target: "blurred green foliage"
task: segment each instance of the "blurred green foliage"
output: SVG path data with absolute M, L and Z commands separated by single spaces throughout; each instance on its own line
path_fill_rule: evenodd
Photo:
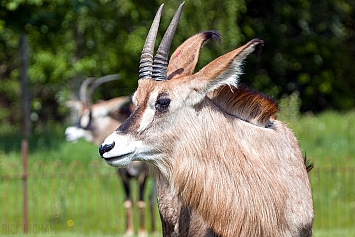
M 0 133 L 5 134 L 20 133 L 21 112 L 20 97 L 21 93 L 19 76 L 20 72 L 19 45 L 20 34 L 26 34 L 29 42 L 29 82 L 31 102 L 31 119 L 35 129 L 41 129 L 49 122 L 63 122 L 68 111 L 64 105 L 67 100 L 77 98 L 78 87 L 85 78 L 92 76 L 96 77 L 119 72 L 122 79 L 102 85 L 94 95 L 94 100 L 111 98 L 122 95 L 130 95 L 136 88 L 140 53 L 152 20 L 157 9 L 163 1 L 113 0 L 0 0 Z M 355 2 L 351 0 L 325 0 L 320 2 L 315 0 L 280 0 L 276 1 L 230 0 L 223 1 L 211 0 L 192 0 L 186 2 L 173 44 L 171 52 L 187 38 L 200 31 L 211 29 L 220 31 L 222 35 L 222 48 L 215 42 L 206 43 L 196 70 L 220 55 L 233 49 L 257 36 L 265 41 L 264 51 L 259 60 L 249 56 L 241 81 L 278 99 L 298 89 L 302 103 L 301 110 L 318 112 L 325 109 L 348 110 L 354 107 L 355 71 L 353 64 L 355 52 Z M 181 1 L 165 2 L 157 43 L 159 42 L 172 17 Z
M 242 13 L 238 23 L 244 36 L 248 39 L 254 37 L 259 37 L 265 41 L 265 47 L 261 59 L 261 63 L 248 63 L 246 67 L 251 71 L 257 67 L 252 76 L 248 75 L 245 79 L 256 89 L 264 91 L 278 98 L 284 94 L 290 94 L 295 90 L 299 91 L 302 102 L 301 112 L 309 111 L 318 112 L 326 109 L 347 110 L 354 108 L 355 102 L 354 92 L 355 88 L 355 69 L 354 65 L 355 47 L 355 0 L 325 0 L 321 1 L 309 0 L 293 0 L 261 1 L 245 0 L 247 11 Z

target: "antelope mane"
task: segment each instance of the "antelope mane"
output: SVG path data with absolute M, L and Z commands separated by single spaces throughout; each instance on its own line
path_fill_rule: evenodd
M 276 114 L 278 111 L 278 104 L 272 99 L 266 95 L 262 93 L 252 90 L 247 87 L 242 85 L 238 85 L 238 87 L 233 87 L 225 85 L 209 93 L 208 97 L 222 110 L 226 113 L 230 115 L 234 116 L 240 119 L 253 124 L 257 126 L 266 127 L 272 127 L 272 123 L 276 118 Z

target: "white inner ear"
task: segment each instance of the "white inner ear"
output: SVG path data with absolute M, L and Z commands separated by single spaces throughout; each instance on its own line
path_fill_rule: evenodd
M 231 64 L 229 66 L 226 71 L 225 71 L 212 81 L 208 88 L 208 92 L 212 91 L 220 87 L 220 86 L 227 85 L 231 86 L 238 87 L 238 84 L 240 76 L 241 75 L 243 74 L 242 69 L 243 59 L 241 59 L 235 58 Z
M 255 50 L 255 46 L 258 44 L 252 44 L 242 49 L 242 50 L 233 60 L 226 70 L 213 80 L 213 81 L 208 87 L 208 92 L 212 91 L 218 88 L 223 85 L 228 85 L 236 87 L 238 87 L 239 77 L 243 74 L 242 69 L 243 60 L 251 53 Z

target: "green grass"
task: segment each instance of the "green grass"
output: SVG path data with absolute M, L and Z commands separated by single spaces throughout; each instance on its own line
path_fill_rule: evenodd
M 344 228 L 353 227 L 355 222 L 355 191 L 353 187 L 355 183 L 355 112 L 339 113 L 328 111 L 316 116 L 308 114 L 302 116 L 295 114 L 282 118 L 294 132 L 299 141 L 301 149 L 310 161 L 314 162 L 315 168 L 309 173 L 312 189 L 314 203 L 315 217 L 314 227 L 320 229 L 338 229 L 344 232 Z M 328 231 L 322 231 L 320 235 L 314 236 L 323 236 Z M 355 232 L 354 234 L 349 236 L 355 236 Z
M 3 237 L 94 237 L 98 236 L 105 237 L 119 237 L 124 235 L 110 234 L 98 232 L 94 233 L 86 233 L 58 232 L 48 232 L 46 233 L 30 233 L 26 235 L 24 234 L 13 234 L 15 233 L 9 234 L 2 234 Z M 313 236 L 316 237 L 354 237 L 355 235 L 355 228 L 350 228 L 346 229 L 339 229 L 315 230 Z M 157 234 L 155 235 L 149 234 L 148 237 L 157 237 L 162 235 Z
M 123 203 L 124 199 L 123 187 L 114 167 L 110 167 L 98 156 L 98 147 L 84 141 L 80 141 L 76 143 L 69 143 L 60 138 L 50 142 L 41 137 L 30 140 L 30 148 L 28 166 L 29 177 L 28 181 L 29 219 L 29 224 L 33 226 L 54 226 L 57 232 L 80 232 L 124 233 L 125 224 Z M 22 182 L 21 178 L 22 172 L 21 153 L 17 149 L 5 152 L 0 150 L 0 201 L 1 205 L 0 220 L 0 225 L 14 225 L 22 223 Z M 138 188 L 136 182 L 132 182 L 133 186 L 133 196 L 136 201 L 138 194 Z M 147 201 L 152 187 L 151 178 L 147 183 L 146 193 Z M 133 215 L 135 226 L 138 230 L 138 212 L 135 207 Z M 160 233 L 159 215 L 156 207 L 155 212 L 157 227 Z M 145 224 L 150 229 L 149 213 L 147 209 L 146 214 L 148 219 Z M 20 145 L 9 144 L 14 147 L 19 147 Z M 22 141 L 18 140 L 14 142 L 20 143 Z
M 115 169 L 104 163 L 98 155 L 97 146 L 83 141 L 74 144 L 66 142 L 63 135 L 65 129 L 58 127 L 53 133 L 48 131 L 43 135 L 36 135 L 30 141 L 28 194 L 29 198 L 29 225 L 55 226 L 55 236 L 120 236 L 124 230 L 123 188 L 116 175 Z M 354 187 L 355 173 L 355 112 L 344 113 L 326 112 L 317 116 L 282 113 L 279 117 L 290 126 L 299 140 L 301 148 L 308 158 L 315 163 L 315 167 L 309 174 L 312 186 L 315 213 L 314 236 L 355 236 L 354 226 L 355 220 L 355 191 Z M 17 137 L 0 137 L 0 221 L 1 233 L 7 235 L 3 230 L 8 225 L 17 225 L 22 223 L 22 172 L 20 146 L 21 140 Z M 138 213 L 135 209 L 134 215 L 136 230 L 138 226 Z M 156 216 L 158 231 L 160 233 L 159 215 L 156 209 Z M 147 217 L 146 224 L 148 228 L 150 223 L 147 210 Z M 24 236 L 17 232 L 10 236 Z M 47 232 L 42 234 L 47 237 L 53 235 Z M 146 197 L 150 193 L 147 189 Z M 138 190 L 135 184 L 134 191 Z M 135 198 L 138 192 L 134 192 Z
M 335 229 L 318 230 L 314 231 L 314 237 L 354 237 L 355 235 L 355 229 L 353 226 L 352 228 L 344 229 L 339 229 L 333 228 Z
M 305 154 L 315 162 L 316 167 L 325 167 L 329 168 L 334 167 L 355 167 L 355 161 L 354 156 L 355 152 L 355 148 L 354 144 L 355 140 L 355 112 L 351 112 L 344 114 L 332 112 L 325 112 L 317 116 L 310 114 L 302 116 L 296 121 L 292 121 L 289 123 L 300 143 L 300 145 Z

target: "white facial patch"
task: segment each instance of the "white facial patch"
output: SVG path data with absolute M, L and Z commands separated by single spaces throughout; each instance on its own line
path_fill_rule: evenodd
M 157 96 L 157 92 L 153 93 L 152 93 L 147 103 L 148 103 L 146 108 L 144 112 L 140 123 L 140 128 L 139 126 L 138 132 L 140 132 L 146 129 L 152 122 L 154 118 L 155 114 L 155 103 Z
M 143 141 L 138 141 L 131 137 L 126 135 L 121 135 L 114 132 L 106 138 L 102 146 L 110 145 L 114 144 L 112 149 L 102 154 L 102 157 L 106 159 L 106 162 L 110 165 L 118 167 L 124 167 L 131 163 L 132 161 L 137 160 L 149 160 L 154 153 L 152 148 L 148 146 L 143 145 Z
M 111 158 L 125 156 L 135 152 L 136 148 L 135 147 L 135 141 L 129 136 L 123 136 L 119 135 L 115 132 L 113 133 L 107 137 L 102 145 L 109 145 L 114 143 L 115 144 L 113 148 L 103 154 L 103 158 Z
M 91 142 L 93 139 L 92 135 L 87 131 L 81 128 L 76 127 L 72 126 L 70 127 L 68 127 L 65 131 L 66 140 L 71 142 L 75 142 L 80 139 L 83 138 L 88 141 Z
M 90 112 L 89 110 L 85 110 L 83 115 L 81 116 L 80 121 L 80 126 L 84 128 L 85 128 L 89 125 L 90 119 L 90 115 L 89 117 Z
M 136 93 L 136 91 L 132 96 L 132 102 L 134 106 L 137 106 Z
M 146 129 L 152 122 L 155 114 L 155 110 L 154 110 L 150 108 L 148 106 L 146 110 L 145 110 L 143 115 L 140 124 L 138 131 L 139 132 L 140 132 Z

